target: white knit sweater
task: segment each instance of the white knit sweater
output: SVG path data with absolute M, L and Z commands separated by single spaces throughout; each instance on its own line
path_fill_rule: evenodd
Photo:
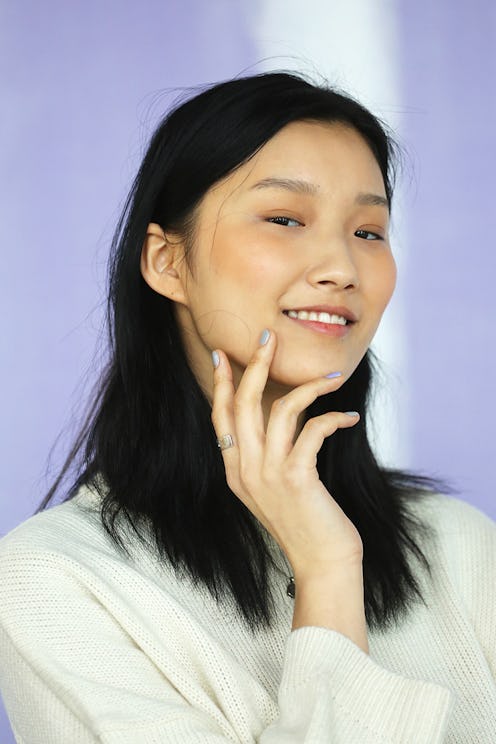
M 251 634 L 231 606 L 217 605 L 208 593 L 181 579 L 137 545 L 130 560 L 120 555 L 99 524 L 97 497 L 85 488 L 73 499 L 27 520 L 0 541 L 0 687 L 17 741 L 23 744 L 132 744 L 254 742 L 265 744 L 438 744 L 495 744 L 496 732 L 496 524 L 477 509 L 454 497 L 435 495 L 415 507 L 439 532 L 439 541 L 423 546 L 434 566 L 433 583 L 421 578 L 428 606 L 420 605 L 400 627 L 384 633 L 369 633 L 369 656 L 340 632 L 310 626 L 291 632 L 293 602 L 287 595 L 284 579 L 277 591 L 277 621 L 272 629 Z

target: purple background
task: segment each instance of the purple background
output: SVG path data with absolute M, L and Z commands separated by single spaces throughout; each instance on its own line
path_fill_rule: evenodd
M 72 409 L 77 413 L 89 387 L 81 384 L 82 375 L 91 367 L 101 319 L 108 242 L 122 202 L 150 130 L 174 95 L 161 93 L 164 89 L 213 81 L 241 73 L 261 60 L 251 22 L 263 2 L 210 1 L 148 2 L 13 2 L 0 3 L 0 81 L 2 100 L 0 163 L 3 182 L 0 210 L 2 230 L 1 313 L 1 405 L 0 536 L 33 513 L 48 483 L 44 476 L 47 453 L 61 430 L 66 427 L 53 456 L 59 464 L 70 438 Z M 409 462 L 400 464 L 449 478 L 467 499 L 495 518 L 492 467 L 496 454 L 492 433 L 494 412 L 493 383 L 496 376 L 494 272 L 496 268 L 494 185 L 496 106 L 493 81 L 496 77 L 496 5 L 490 0 L 472 2 L 400 0 L 389 7 L 397 16 L 399 58 L 395 61 L 402 86 L 404 132 L 401 136 L 414 156 L 414 187 L 407 192 L 407 276 L 402 279 L 407 291 L 406 331 L 408 342 L 412 442 Z M 13 742 L 8 724 L 0 715 L 0 741 Z
M 494 432 L 496 364 L 495 300 L 496 222 L 494 170 L 496 162 L 496 98 L 494 84 L 496 77 L 496 4 L 490 0 L 472 2 L 424 2 L 420 5 L 402 0 L 400 17 L 403 92 L 407 108 L 405 137 L 415 155 L 416 196 L 407 215 L 410 271 L 407 284 L 407 337 L 410 343 L 413 447 L 410 460 L 416 466 L 448 475 L 461 490 L 461 496 L 496 518 L 493 465 L 496 458 Z

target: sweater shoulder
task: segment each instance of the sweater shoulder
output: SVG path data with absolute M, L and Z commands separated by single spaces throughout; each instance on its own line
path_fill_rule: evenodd
M 75 496 L 68 500 L 35 514 L 22 522 L 0 539 L 0 562 L 9 555 L 20 552 L 39 553 L 51 552 L 56 553 L 69 553 L 78 552 L 85 546 L 98 543 L 105 539 L 99 511 L 99 495 L 89 488 L 83 486 Z
M 471 536 L 476 539 L 479 535 L 496 538 L 496 522 L 481 509 L 461 498 L 441 493 L 428 493 L 418 498 L 414 497 L 409 501 L 410 510 L 426 524 L 435 528 L 440 542 L 446 544 L 460 536 Z
M 487 580 L 487 575 L 493 575 L 496 570 L 496 522 L 479 508 L 461 498 L 444 494 L 431 494 L 411 502 L 413 512 L 434 535 L 434 541 L 429 543 L 427 550 L 438 575 L 449 576 L 453 588 L 471 603 L 475 602 Z

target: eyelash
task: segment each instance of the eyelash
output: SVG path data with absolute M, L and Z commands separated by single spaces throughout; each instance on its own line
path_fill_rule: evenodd
M 280 215 L 281 216 L 270 217 L 267 221 L 275 224 L 288 227 L 288 222 L 296 222 L 300 226 L 305 226 L 297 220 L 286 216 Z M 360 229 L 355 232 L 355 236 L 367 240 L 379 240 L 381 241 L 385 239 L 380 235 L 371 231 Z M 368 235 L 375 236 L 372 238 L 363 238 L 363 235 Z
M 276 215 L 278 216 L 268 218 L 268 220 L 266 221 L 283 226 L 289 226 L 285 223 L 289 221 L 295 222 L 299 225 L 297 226 L 303 226 L 303 223 L 302 223 L 297 220 L 296 219 L 281 215 Z
M 360 229 L 355 232 L 355 236 L 362 238 L 362 236 L 358 234 L 360 233 L 375 236 L 371 239 L 372 238 L 364 238 L 362 239 L 369 240 L 379 240 L 381 241 L 385 239 L 380 235 L 371 231 Z

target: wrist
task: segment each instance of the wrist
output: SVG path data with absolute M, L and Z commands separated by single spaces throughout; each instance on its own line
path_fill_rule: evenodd
M 363 585 L 363 557 L 360 555 L 339 562 L 333 561 L 304 567 L 293 566 L 293 573 L 295 582 L 300 586 L 311 587 L 315 587 L 316 591 L 319 587 L 326 587 L 328 591 L 330 587 L 338 587 L 343 586 L 350 582 Z
M 295 605 L 293 619 L 292 630 L 307 626 L 321 627 L 336 631 L 347 637 L 368 653 L 368 645 L 363 590 L 363 573 L 361 565 L 351 565 L 334 570 L 332 574 L 314 575 L 310 577 L 295 577 Z

